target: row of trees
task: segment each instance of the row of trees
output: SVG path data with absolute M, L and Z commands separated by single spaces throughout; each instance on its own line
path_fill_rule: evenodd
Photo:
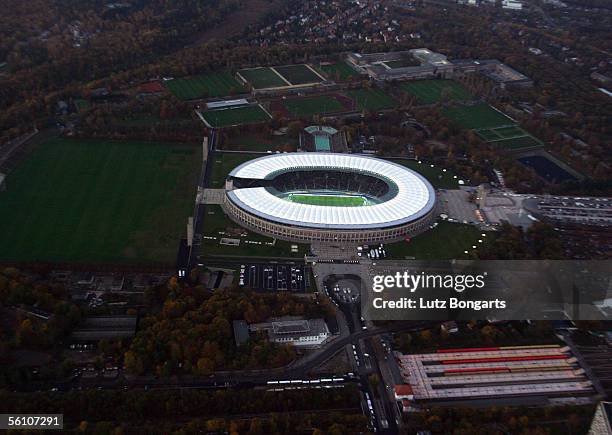
M 423 330 L 417 333 L 402 332 L 394 334 L 395 348 L 403 353 L 426 352 L 444 348 L 482 347 L 483 343 L 490 346 L 548 344 L 558 343 L 558 339 L 555 335 L 550 322 L 544 321 L 538 321 L 528 325 L 521 322 L 516 322 L 494 325 L 484 321 L 472 321 L 460 324 L 460 331 L 451 335 L 443 328 Z
M 146 392 L 142 391 L 102 391 L 94 390 L 66 392 L 61 394 L 43 393 L 33 393 L 26 396 L 0 390 L 0 396 L 5 412 L 34 413 L 43 410 L 49 413 L 63 413 L 67 428 L 97 433 L 145 433 L 149 434 L 168 433 L 184 433 L 219 432 L 244 433 L 256 435 L 286 433 L 296 430 L 304 430 L 318 434 L 337 434 L 362 432 L 365 428 L 365 418 L 360 414 L 359 393 L 356 386 L 347 386 L 341 389 L 270 392 L 259 390 L 159 390 Z M 231 417 L 255 414 L 262 416 L 247 418 L 240 422 Z M 318 414 L 314 416 L 308 412 L 328 410 L 329 414 Z M 346 410 L 343 414 L 333 412 L 334 408 Z M 107 432 L 100 432 L 103 427 Z

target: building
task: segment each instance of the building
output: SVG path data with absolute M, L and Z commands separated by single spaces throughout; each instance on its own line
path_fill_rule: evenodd
M 588 435 L 606 435 L 612 433 L 612 402 L 600 402 L 598 405 L 595 413 L 589 430 Z
M 396 386 L 397 401 L 412 400 L 411 404 L 401 403 L 401 407 L 425 405 L 456 406 L 458 401 L 465 405 L 483 406 L 492 406 L 499 404 L 549 405 L 558 400 L 571 404 L 571 401 L 590 400 L 595 394 L 594 388 L 568 347 L 556 345 L 538 345 L 534 346 L 521 346 L 453 349 L 439 350 L 434 353 L 403 355 L 398 353 L 397 358 L 402 384 Z M 406 386 L 410 387 L 412 398 L 405 394 L 408 390 Z
M 246 162 L 231 171 L 226 182 L 224 202 L 222 206 L 226 214 L 239 225 L 271 237 L 291 241 L 347 242 L 358 243 L 396 241 L 411 237 L 428 229 L 435 218 L 436 194 L 430 183 L 419 174 L 401 165 L 373 157 L 320 152 L 322 153 L 293 153 L 269 155 Z
M 73 332 L 71 336 L 74 341 L 98 341 L 104 339 L 110 340 L 115 339 L 130 338 L 134 336 L 136 330 L 137 320 L 137 316 L 94 316 L 86 318 Z
M 342 152 L 347 150 L 346 138 L 344 134 L 345 133 L 328 126 L 309 126 L 304 129 L 299 138 L 300 144 L 300 149 L 305 151 L 330 152 Z
M 235 99 L 231 100 L 223 100 L 211 102 L 206 103 L 206 109 L 210 110 L 235 107 L 244 106 L 248 105 L 249 103 L 247 99 Z
M 243 320 L 235 320 L 232 322 L 233 326 L 235 342 L 236 346 L 238 347 L 246 343 L 249 339 L 249 333 L 248 324 Z
M 498 85 L 503 89 L 509 86 L 524 87 L 529 87 L 533 86 L 533 81 L 528 77 L 510 67 L 495 59 L 483 60 L 475 61 L 478 65 L 477 70 Z
M 288 344 L 301 347 L 316 347 L 321 345 L 331 335 L 325 320 L 320 318 L 314 319 L 303 319 L 292 317 L 286 317 L 271 320 L 270 322 L 252 324 L 249 328 L 251 332 L 266 332 L 269 341 L 280 344 Z
M 431 78 L 450 78 L 469 73 L 479 73 L 484 75 L 501 87 L 512 86 L 528 87 L 533 85 L 532 80 L 496 59 L 488 60 L 461 59 L 451 61 L 443 54 L 434 52 L 426 48 L 419 48 L 406 51 L 367 54 L 351 53 L 347 54 L 347 62 L 354 68 L 366 74 L 373 79 L 386 81 L 403 80 L 411 80 Z M 510 8 L 516 9 L 520 3 L 510 0 L 503 0 L 508 2 Z
M 517 10 L 522 10 L 523 5 L 520 1 L 510 0 L 502 0 L 502 8 L 504 9 Z
M 436 77 L 451 77 L 453 72 L 453 66 L 446 56 L 442 54 L 433 52 L 426 48 L 419 48 L 406 51 L 367 54 L 353 53 L 349 53 L 346 60 L 356 69 L 365 73 L 372 78 L 378 80 L 403 80 Z

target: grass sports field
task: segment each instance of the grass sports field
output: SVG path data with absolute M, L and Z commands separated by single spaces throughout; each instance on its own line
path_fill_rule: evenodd
M 321 65 L 319 68 L 329 79 L 337 81 L 345 81 L 359 76 L 359 74 L 352 68 L 344 62 L 340 61 L 335 63 L 325 65 Z
M 514 125 L 497 128 L 484 129 L 476 130 L 476 132 L 482 139 L 496 147 L 509 150 L 515 150 L 543 146 L 542 142 L 537 139 L 518 126 Z
M 347 92 L 347 95 L 354 100 L 358 109 L 366 111 L 374 111 L 391 108 L 396 105 L 396 101 L 391 97 L 379 89 L 367 88 L 362 88 L 364 89 L 351 90 Z
M 287 111 L 293 116 L 300 117 L 304 117 L 319 114 L 339 112 L 346 110 L 343 104 L 337 99 L 331 96 L 323 95 L 311 97 L 294 98 L 283 100 L 282 104 Z
M 536 138 L 530 135 L 520 137 L 490 142 L 493 146 L 504 149 L 509 150 L 516 150 L 528 148 L 541 147 L 545 145 L 542 142 Z
M 238 73 L 256 89 L 261 89 L 279 87 L 287 86 L 290 85 L 269 67 L 261 67 L 257 68 L 240 70 Z
M 166 87 L 178 98 L 182 100 L 189 100 L 198 98 L 217 97 L 246 92 L 244 86 L 240 83 L 228 72 L 218 72 L 216 73 L 210 73 L 188 78 L 173 79 L 165 82 Z
M 394 159 L 388 161 L 404 166 L 417 172 L 428 180 L 434 188 L 449 189 L 457 189 L 459 185 L 458 183 L 459 177 L 455 178 L 455 174 L 454 174 L 448 170 L 444 171 L 442 167 L 436 166 L 432 168 L 430 164 L 423 163 L 419 163 L 415 160 L 405 159 Z
M 291 65 L 287 66 L 273 67 L 279 73 L 288 81 L 293 85 L 298 85 L 310 83 L 318 83 L 322 81 L 322 78 L 320 77 L 312 70 L 306 65 L 301 64 L 297 65 Z
M 472 99 L 472 96 L 466 88 L 459 83 L 452 80 L 441 80 L 422 80 L 403 82 L 399 85 L 400 89 L 416 97 L 422 104 L 433 104 L 441 101 L 444 93 L 446 93 L 448 100 L 463 101 Z
M 473 106 L 461 106 L 444 108 L 442 111 L 445 116 L 456 122 L 462 127 L 468 129 L 481 129 L 513 125 L 514 121 L 502 113 L 485 103 L 481 103 Z
M 367 205 L 368 202 L 366 198 L 357 196 L 339 195 L 325 194 L 327 195 L 303 194 L 289 194 L 286 198 L 293 202 L 312 205 L 333 206 L 351 207 Z
M 251 105 L 233 108 L 213 110 L 209 111 L 201 112 L 202 116 L 210 126 L 218 128 L 236 125 L 242 125 L 251 124 L 269 121 L 271 118 L 265 110 L 259 105 Z
M 257 151 L 262 152 L 279 150 L 289 152 L 297 150 L 297 139 L 288 135 L 278 136 L 267 134 L 254 134 L 237 133 L 222 141 L 219 149 L 241 151 Z
M 192 211 L 201 158 L 199 146 L 175 145 L 135 142 L 86 141 L 55 139 L 42 144 L 7 177 L 7 191 L 0 192 L 0 214 L 2 221 L 0 228 L 0 259 L 7 261 L 32 261 L 98 263 L 160 262 L 174 263 L 179 241 L 185 231 L 186 220 Z
M 245 162 L 262 156 L 262 154 L 236 153 L 215 153 L 210 179 L 209 187 L 214 188 L 221 188 L 223 187 L 228 174 L 237 166 Z
M 465 250 L 472 251 L 471 246 L 480 244 L 477 241 L 482 238 L 478 229 L 471 225 L 446 222 L 440 222 L 437 226 L 413 238 L 409 242 L 403 241 L 386 245 L 384 246 L 389 259 L 402 259 L 413 258 L 421 260 L 440 260 L 470 258 L 464 252 Z
M 205 213 L 203 217 L 206 238 L 202 239 L 202 254 L 206 257 L 266 257 L 267 260 L 275 257 L 284 258 L 302 258 L 308 253 L 309 249 L 308 245 L 278 240 L 272 246 L 271 243 L 273 239 L 256 233 L 250 232 L 234 223 L 224 213 L 221 207 L 217 205 L 207 205 Z M 223 245 L 219 243 L 221 237 L 227 235 L 229 229 L 236 230 L 231 237 L 238 238 L 242 241 L 239 246 Z M 298 252 L 291 251 L 292 245 L 298 245 Z M 214 240 L 206 237 L 215 237 Z M 227 233 L 223 235 L 219 234 L 221 232 Z M 246 233 L 246 237 L 241 235 Z M 249 243 L 247 241 L 256 243 Z

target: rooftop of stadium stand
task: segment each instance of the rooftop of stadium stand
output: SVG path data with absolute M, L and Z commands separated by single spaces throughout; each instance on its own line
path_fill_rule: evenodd
M 244 163 L 230 172 L 229 177 L 238 181 L 269 180 L 268 186 L 254 184 L 256 187 L 240 187 L 227 192 L 228 197 L 241 208 L 264 219 L 296 226 L 331 229 L 382 228 L 397 226 L 418 219 L 431 211 L 435 204 L 435 192 L 429 182 L 419 174 L 403 166 L 373 157 L 328 153 L 291 153 L 266 156 Z M 368 190 L 365 196 L 371 196 L 372 201 L 362 206 L 339 206 L 315 205 L 289 201 L 277 186 L 272 188 L 272 181 L 281 174 L 288 174 L 289 178 L 295 173 L 301 171 L 331 174 L 335 171 L 343 173 L 361 174 L 368 177 Z M 348 195 L 360 192 L 361 181 L 356 179 L 355 186 L 342 186 L 333 181 L 333 187 L 326 192 L 334 191 Z M 297 191 L 309 191 L 308 186 L 297 186 Z M 351 181 L 351 177 L 332 177 L 331 180 L 344 179 Z M 320 191 L 322 186 L 316 185 L 314 190 Z M 326 181 L 331 178 L 326 174 Z
M 332 127 L 327 126 L 323 126 L 313 125 L 314 126 L 309 126 L 304 129 L 306 132 L 311 134 L 324 133 L 330 135 L 332 135 L 338 133 L 338 132 L 339 131 Z

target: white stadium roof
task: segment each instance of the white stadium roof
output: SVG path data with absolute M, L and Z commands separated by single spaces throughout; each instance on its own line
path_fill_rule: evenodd
M 389 200 L 375 205 L 357 206 L 326 206 L 297 203 L 278 197 L 264 187 L 240 188 L 226 192 L 231 201 L 248 212 L 267 220 L 303 227 L 330 229 L 380 228 L 397 226 L 418 219 L 431 211 L 435 204 L 435 193 L 429 182 L 419 174 L 403 166 L 373 157 L 331 153 L 287 153 L 266 156 L 244 163 L 234 169 L 229 175 L 231 177 L 249 179 L 270 179 L 281 173 L 290 171 L 294 169 L 347 170 L 363 173 L 380 178 L 397 186 L 397 194 Z

